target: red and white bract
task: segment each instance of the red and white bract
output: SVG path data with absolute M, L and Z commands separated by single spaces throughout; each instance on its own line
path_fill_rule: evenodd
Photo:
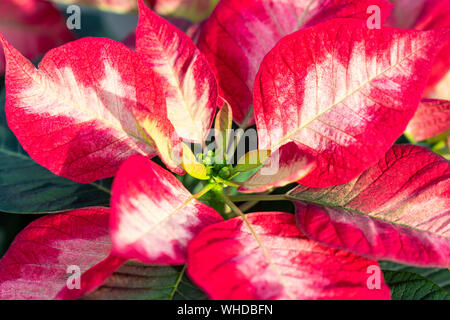
M 450 0 L 396 0 L 394 8 L 391 15 L 387 21 L 387 25 L 399 28 L 405 28 L 421 30 L 427 30 L 445 28 L 450 27 Z M 441 48 L 433 66 L 425 92 L 426 96 L 433 98 L 444 99 L 450 100 L 450 90 L 448 87 L 448 80 L 450 77 L 450 57 L 448 53 L 450 49 L 450 39 L 438 44 Z
M 406 133 L 416 141 L 422 141 L 437 136 L 450 130 L 450 101 L 429 99 L 423 99 L 421 102 L 413 118 L 409 123 L 406 129 Z
M 203 228 L 208 225 L 222 220 L 221 216 L 213 209 L 195 199 L 173 175 L 153 162 L 141 156 L 132 156 L 120 169 L 115 179 L 112 191 L 111 210 L 111 235 L 113 243 L 113 253 L 128 259 L 137 259 L 145 263 L 154 264 L 178 265 L 185 263 L 186 257 L 187 243 Z
M 73 35 L 69 31 L 63 18 L 59 11 L 51 4 L 45 1 L 37 0 L 2 0 L 0 3 L 0 33 L 29 59 L 37 58 L 50 49 L 73 39 Z M 0 76 L 5 70 L 4 57 L 2 51 L 0 51 Z
M 249 179 L 245 181 L 239 189 L 240 192 L 247 193 L 264 192 L 270 189 L 287 185 L 287 184 L 295 182 L 302 178 L 315 168 L 315 164 L 314 159 L 307 153 L 303 152 L 295 142 L 290 142 L 277 150 L 267 159 L 261 168 L 253 175 Z
M 44 217 L 33 222 L 18 235 L 7 252 L 0 261 L 0 299 L 16 300 L 69 298 L 60 294 L 61 291 L 69 293 L 71 298 L 77 298 L 86 292 L 94 289 L 98 286 L 125 261 L 109 255 L 111 248 L 108 229 L 109 212 L 107 208 L 98 207 L 73 211 Z M 73 277 L 79 270 L 82 274 L 79 288 L 68 289 L 68 285 L 76 286 L 76 281 Z
M 377 262 L 364 259 L 345 251 L 330 249 L 306 238 L 296 227 L 294 215 L 280 212 L 268 212 L 247 214 L 248 223 L 252 226 L 254 233 L 251 232 L 247 224 L 239 217 L 207 227 L 189 244 L 188 259 L 188 272 L 192 280 L 198 285 L 213 299 L 346 299 L 390 299 L 390 291 L 381 277 L 379 289 L 368 290 L 368 267 L 373 266 L 378 267 Z
M 417 109 L 434 58 L 439 48 L 437 44 L 447 37 L 447 31 L 419 31 L 384 28 L 369 30 L 363 21 L 353 19 L 337 19 L 294 33 L 282 39 L 264 59 L 257 77 L 254 90 L 255 113 L 260 149 L 274 150 L 291 141 L 297 142 L 305 153 L 310 153 L 317 163 L 317 167 L 299 182 L 310 187 L 325 187 L 348 182 L 380 159 L 402 133 Z
M 84 38 L 48 52 L 37 69 L 14 48 L 3 39 L 3 45 L 7 60 L 6 85 L 6 113 L 9 126 L 23 147 L 34 160 L 54 173 L 81 183 L 86 183 L 114 175 L 123 161 L 133 154 L 155 155 L 157 151 L 170 168 L 177 171 L 177 162 L 171 158 L 180 157 L 181 143 L 167 117 L 162 88 L 154 73 L 138 55 L 118 42 L 102 38 Z M 143 118 L 143 109 L 147 126 L 154 129 L 148 131 L 150 137 L 144 138 L 138 128 L 133 113 Z
M 398 145 L 393 147 L 378 163 L 347 184 L 328 188 L 309 188 L 300 186 L 290 193 L 293 198 L 302 201 L 312 202 L 317 204 L 306 204 L 296 201 L 296 209 L 299 228 L 309 237 L 326 245 L 347 250 L 372 259 L 397 261 L 401 263 L 432 267 L 450 267 L 450 162 L 425 148 L 417 146 Z
M 377 5 L 381 10 L 381 20 L 384 21 L 393 6 L 388 1 L 382 0 L 312 0 L 308 1 L 288 0 L 221 0 L 212 14 L 202 27 L 199 43 L 199 47 L 205 55 L 218 78 L 220 95 L 226 99 L 232 107 L 234 116 L 236 122 L 245 126 L 254 124 L 252 105 L 252 90 L 257 72 L 264 56 L 270 51 L 281 38 L 304 27 L 313 25 L 326 20 L 338 17 L 368 18 L 367 10 L 370 5 Z
M 148 9 L 142 1 L 139 1 L 140 14 L 136 35 L 136 50 L 143 55 L 146 60 L 161 78 L 164 85 L 168 117 L 179 136 L 186 140 L 200 143 L 204 141 L 210 128 L 217 106 L 217 85 L 215 77 L 205 58 L 188 36 L 171 24 Z M 141 126 L 146 129 L 145 125 Z

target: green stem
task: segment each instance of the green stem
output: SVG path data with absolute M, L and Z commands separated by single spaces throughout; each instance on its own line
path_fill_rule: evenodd
M 259 201 L 249 201 L 239 206 L 239 209 L 243 212 L 245 212 L 249 210 L 253 207 L 259 203 Z
M 229 208 L 237 215 L 235 216 L 240 216 L 245 220 L 243 221 L 247 221 L 247 220 L 244 213 L 237 207 L 229 197 L 224 194 L 220 194 L 220 196 L 224 201 Z
M 208 192 L 215 186 L 211 184 L 209 184 L 207 185 L 197 193 L 191 196 L 194 197 L 192 198 L 199 199 Z
M 259 203 L 259 200 L 254 200 L 256 201 L 248 201 L 239 206 L 240 210 L 244 212 L 246 212 Z M 273 190 L 269 190 L 259 195 L 269 195 L 272 191 Z
M 241 195 L 229 196 L 229 199 L 234 202 L 259 201 L 275 201 L 290 200 L 284 194 L 278 195 L 271 195 L 257 194 L 255 195 Z
M 91 183 L 91 185 L 104 192 L 110 195 L 111 195 L 111 191 L 105 187 L 101 185 L 98 183 Z
M 178 290 L 180 284 L 185 273 L 187 265 L 185 264 L 180 272 L 172 290 L 170 294 L 169 295 L 169 300 L 173 300 L 175 295 Z

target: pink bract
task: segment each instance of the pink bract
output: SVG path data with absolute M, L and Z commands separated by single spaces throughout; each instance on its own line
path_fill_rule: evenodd
M 365 21 L 351 19 L 343 20 L 336 19 L 292 34 L 282 39 L 265 57 L 258 73 L 254 90 L 254 108 L 260 148 L 274 151 L 289 142 L 296 142 L 302 152 L 308 153 L 315 159 L 316 168 L 298 182 L 311 187 L 325 187 L 348 182 L 380 159 L 403 132 L 416 110 L 426 84 L 433 60 L 439 49 L 436 44 L 447 38 L 447 30 L 424 32 L 386 28 L 370 30 L 365 25 Z
M 207 227 L 189 244 L 188 271 L 193 280 L 214 299 L 260 299 L 264 300 L 277 299 L 390 299 L 390 290 L 383 281 L 378 290 L 369 290 L 367 286 L 367 267 L 378 266 L 377 262 L 364 259 L 345 251 L 330 249 L 308 239 L 296 228 L 295 218 L 292 214 L 277 212 L 267 212 L 263 213 L 253 213 L 246 216 L 253 230 L 239 217 Z
M 310 188 L 299 186 L 291 192 L 291 197 L 303 202 L 296 202 L 296 209 L 299 228 L 309 237 L 326 245 L 351 251 L 359 255 L 378 260 L 390 260 L 402 263 L 421 266 L 450 267 L 450 230 L 448 219 L 450 204 L 450 162 L 423 147 L 399 145 L 392 147 L 380 161 L 347 184 L 328 188 Z

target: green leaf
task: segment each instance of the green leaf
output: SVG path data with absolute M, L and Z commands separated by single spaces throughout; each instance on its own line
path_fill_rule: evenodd
M 270 151 L 268 150 L 252 150 L 243 156 L 239 159 L 236 166 L 235 165 L 235 170 L 239 172 L 245 172 L 260 167 L 270 156 Z
M 246 181 L 259 170 L 261 169 L 261 167 L 257 167 L 248 171 L 241 172 L 232 179 L 232 181 L 239 183 L 242 183 Z
M 150 266 L 130 261 L 120 268 L 100 287 L 93 292 L 87 295 L 82 299 L 121 300 L 202 300 L 207 299 L 206 295 L 189 280 L 185 273 L 185 267 Z
M 400 271 L 384 271 L 384 278 L 391 290 L 391 296 L 393 300 L 450 300 L 450 296 L 447 291 L 446 291 L 430 280 L 416 273 Z
M 3 111 L 4 101 L 4 90 L 0 95 L 0 144 L 0 211 L 11 213 L 49 213 L 62 211 L 91 206 L 109 206 L 110 193 L 108 183 L 103 181 L 89 184 L 79 184 L 67 179 L 55 175 L 38 164 L 27 155 L 7 126 L 5 115 Z
M 379 263 L 383 271 L 391 271 L 406 272 L 415 273 L 420 275 L 432 281 L 445 290 L 450 294 L 450 270 L 446 269 L 434 268 L 421 268 L 400 264 L 392 262 L 383 261 Z

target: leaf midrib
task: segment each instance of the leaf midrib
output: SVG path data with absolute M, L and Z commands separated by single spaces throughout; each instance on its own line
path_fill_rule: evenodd
M 98 115 L 89 112 L 88 109 L 82 109 L 77 103 L 73 103 L 64 96 L 59 96 L 58 92 L 49 87 L 44 85 L 38 80 L 33 76 L 28 73 L 23 67 L 22 65 L 18 63 L 15 56 L 8 47 L 5 46 L 5 50 L 8 50 L 10 53 L 10 58 L 12 58 L 17 66 L 21 69 L 24 74 L 25 74 L 45 92 L 49 92 L 57 99 L 63 100 L 67 104 L 73 106 L 77 110 L 82 113 L 87 114 L 93 119 L 98 120 L 107 125 L 120 132 L 124 133 L 128 136 L 133 138 L 140 142 L 147 143 L 145 139 L 125 130 L 123 127 L 119 127 L 103 118 L 99 118 Z M 34 67 L 34 71 L 39 75 L 44 76 L 42 77 L 47 77 L 47 73 L 42 70 Z
M 163 61 L 166 68 L 170 70 L 169 74 L 176 84 L 175 88 L 181 98 L 183 102 L 184 108 L 189 116 L 192 127 L 190 128 L 196 128 L 196 123 L 193 115 L 183 91 L 181 88 L 181 84 L 180 80 L 178 76 L 178 72 L 175 70 L 174 65 L 171 61 L 170 56 L 166 53 L 166 49 L 163 45 L 163 43 L 159 37 L 155 35 L 154 40 L 159 43 L 160 50 L 159 51 Z M 194 56 L 191 61 L 188 68 L 192 68 L 192 66 L 195 62 L 195 58 L 199 56 L 198 55 L 197 49 L 195 46 Z M 161 73 L 157 72 L 161 77 L 165 77 Z M 171 87 L 170 82 L 166 79 Z M 177 59 L 179 56 L 177 52 Z M 150 36 L 152 35 L 147 35 Z
M 399 59 L 396 64 L 390 66 L 378 74 L 362 83 L 362 84 L 331 105 L 304 124 L 291 131 L 278 141 L 276 145 L 272 144 L 272 148 L 276 149 L 280 147 L 294 136 L 300 131 L 305 128 L 331 110 L 338 105 L 344 102 L 345 100 L 361 90 L 377 78 L 384 75 L 384 74 L 392 69 L 396 68 L 402 63 L 421 50 L 430 43 L 425 44 L 427 45 L 419 46 L 418 49 L 411 52 L 402 59 Z
M 419 229 L 410 225 L 405 224 L 392 221 L 382 217 L 374 216 L 369 213 L 365 213 L 355 209 L 330 203 L 325 201 L 315 200 L 305 197 L 301 197 L 297 198 L 293 195 L 287 193 L 286 197 L 292 200 L 297 201 L 301 201 L 305 202 L 319 205 L 325 208 L 328 207 L 349 212 L 350 213 L 354 213 L 366 216 L 372 219 L 376 219 L 387 223 L 404 227 L 417 231 L 422 232 L 428 233 L 437 237 L 447 239 L 445 240 L 450 240 L 450 239 L 442 235 L 433 232 L 428 230 Z

